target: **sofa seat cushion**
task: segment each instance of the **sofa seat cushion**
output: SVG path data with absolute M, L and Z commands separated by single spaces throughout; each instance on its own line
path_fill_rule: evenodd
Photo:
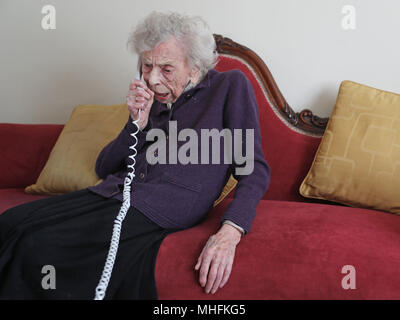
M 50 196 L 44 195 L 37 195 L 27 194 L 24 192 L 24 188 L 9 188 L 7 189 L 0 189 L 0 214 L 1 214 L 8 209 L 21 204 L 49 197 Z
M 398 299 L 400 295 L 400 268 L 394 267 L 400 265 L 400 221 L 398 216 L 374 210 L 324 204 L 317 204 L 271 200 L 262 200 L 259 204 L 251 232 L 243 238 L 237 248 L 233 269 L 227 284 L 214 295 L 206 295 L 198 284 L 198 274 L 194 270 L 197 259 L 212 230 L 218 231 L 220 217 L 232 199 L 227 198 L 210 212 L 211 217 L 199 225 L 191 229 L 169 235 L 162 243 L 156 263 L 156 282 L 160 299 Z M 354 266 L 356 273 L 356 289 L 342 289 L 342 280 L 348 273 L 342 274 L 342 268 L 347 265 Z

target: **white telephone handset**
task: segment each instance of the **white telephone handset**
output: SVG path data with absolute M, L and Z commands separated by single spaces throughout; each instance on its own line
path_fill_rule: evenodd
M 131 134 L 135 141 L 133 145 L 128 148 L 133 150 L 131 155 L 129 157 L 133 163 L 127 165 L 128 171 L 127 175 L 124 180 L 123 199 L 122 205 L 114 223 L 110 246 L 106 262 L 98 285 L 96 288 L 95 296 L 94 300 L 103 300 L 110 280 L 118 249 L 122 224 L 122 223 L 130 207 L 131 184 L 133 179 L 135 176 L 135 167 L 136 162 L 135 158 L 137 154 L 136 146 L 138 142 L 138 140 L 136 136 L 140 129 L 138 123 L 140 119 L 140 108 L 138 111 L 138 119 L 131 122 L 136 125 L 137 129 L 134 133 Z M 135 79 L 143 80 L 140 75 L 140 72 Z M 140 88 L 138 89 L 145 90 Z

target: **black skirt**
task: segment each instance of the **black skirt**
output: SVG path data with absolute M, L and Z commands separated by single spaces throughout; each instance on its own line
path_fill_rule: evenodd
M 94 299 L 95 291 L 101 276 L 109 249 L 114 221 L 121 207 L 121 202 L 115 199 L 108 199 L 94 193 L 87 189 L 26 203 L 10 209 L 0 215 L 0 299 Z M 104 299 L 158 299 L 154 276 L 155 262 L 160 245 L 167 234 L 178 230 L 164 229 L 153 222 L 132 206 L 123 221 L 119 246 L 110 281 Z

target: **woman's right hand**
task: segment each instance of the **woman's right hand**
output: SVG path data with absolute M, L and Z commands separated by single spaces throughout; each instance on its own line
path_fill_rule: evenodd
M 147 87 L 146 83 L 140 80 L 133 80 L 128 88 L 130 89 L 126 97 L 126 103 L 130 112 L 131 120 L 137 120 L 139 115 L 139 108 L 140 110 L 140 119 L 138 123 L 139 129 L 142 130 L 147 126 L 149 114 L 154 100 L 154 93 Z

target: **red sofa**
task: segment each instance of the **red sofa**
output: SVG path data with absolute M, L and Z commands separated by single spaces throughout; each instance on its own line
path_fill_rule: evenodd
M 221 57 L 217 69 L 222 71 L 234 68 L 241 69 L 248 77 L 252 83 L 257 97 L 264 153 L 271 168 L 271 185 L 257 207 L 257 214 L 250 233 L 243 238 L 237 248 L 232 274 L 226 286 L 213 295 L 205 293 L 198 283 L 198 275 L 194 270 L 195 263 L 208 237 L 218 230 L 220 217 L 234 196 L 234 191 L 211 211 L 203 223 L 193 228 L 170 235 L 165 239 L 160 249 L 156 266 L 156 281 L 160 299 L 400 299 L 400 217 L 385 212 L 350 207 L 326 201 L 307 199 L 299 195 L 299 187 L 310 167 L 328 119 L 316 117 L 308 109 L 296 114 L 286 102 L 264 62 L 251 50 L 219 35 L 215 36 Z M 25 194 L 23 188 L 35 182 L 47 159 L 64 125 L 41 124 L 35 125 L 2 123 L 0 127 L 0 212 L 19 204 L 45 197 Z M 342 273 L 342 268 L 348 265 L 354 266 L 356 289 L 346 289 L 342 288 L 342 280 L 348 274 Z

